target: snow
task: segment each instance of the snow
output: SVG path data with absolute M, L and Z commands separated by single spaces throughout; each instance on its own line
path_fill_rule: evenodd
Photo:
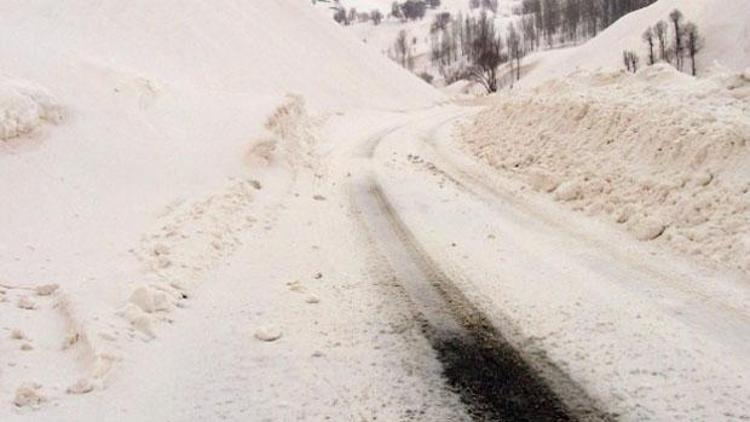
M 750 272 L 750 251 L 741 241 L 750 233 L 750 200 L 747 195 L 750 184 L 750 95 L 750 79 L 725 69 L 714 69 L 714 77 L 695 79 L 667 65 L 655 65 L 633 75 L 620 71 L 579 71 L 567 78 L 549 81 L 531 89 L 522 89 L 496 96 L 490 107 L 461 132 L 469 150 L 508 176 L 525 182 L 533 189 L 552 193 L 553 197 L 575 210 L 622 225 L 639 240 L 655 239 L 683 253 L 741 271 Z
M 373 173 L 389 202 L 419 247 L 478 307 L 539 370 L 554 380 L 561 370 L 615 419 L 624 421 L 663 420 L 743 420 L 750 416 L 747 398 L 750 388 L 746 378 L 750 364 L 746 351 L 750 340 L 746 317 L 750 295 L 748 275 L 706 268 L 691 257 L 681 256 L 654 242 L 640 242 L 611 224 L 570 209 L 545 194 L 530 192 L 524 180 L 480 162 L 470 153 L 463 153 L 465 139 L 454 135 L 459 111 L 452 120 L 435 111 L 432 119 L 419 120 L 383 138 L 373 155 Z M 520 136 L 513 138 L 516 146 L 530 140 Z M 494 130 L 487 136 L 505 139 L 503 134 Z M 491 107 L 483 118 L 502 111 Z
M 8 140 L 24 135 L 28 135 L 40 128 L 44 123 L 57 124 L 63 119 L 63 111 L 57 100 L 44 89 L 25 81 L 0 76 L 0 141 L 5 146 Z
M 750 14 L 750 3 L 744 0 L 724 0 L 720 2 L 709 0 L 660 0 L 650 6 L 624 16 L 597 36 L 580 46 L 555 52 L 547 59 L 540 60 L 537 66 L 525 76 L 523 84 L 533 86 L 552 78 L 556 78 L 568 75 L 577 69 L 594 70 L 601 68 L 617 69 L 622 68 L 622 51 L 629 50 L 637 52 L 641 58 L 641 66 L 645 65 L 648 52 L 646 44 L 642 40 L 642 35 L 646 29 L 661 20 L 668 21 L 669 14 L 675 9 L 682 10 L 685 21 L 695 22 L 706 43 L 696 57 L 697 61 L 698 73 L 702 74 L 716 62 L 732 70 L 740 72 L 750 66 L 750 22 L 747 18 Z
M 122 390 L 114 386 L 124 374 L 119 368 L 161 338 L 164 331 L 191 308 L 189 300 L 208 273 L 235 255 L 243 243 L 259 241 L 298 172 L 313 163 L 304 149 L 316 119 L 360 109 L 378 109 L 397 113 L 442 101 L 442 95 L 375 52 L 364 50 L 333 21 L 323 20 L 308 4 L 296 0 L 210 1 L 61 2 L 44 0 L 0 5 L 4 75 L 0 81 L 0 185 L 5 201 L 0 210 L 0 291 L 0 329 L 5 337 L 17 328 L 33 339 L 33 351 L 21 351 L 18 345 L 0 341 L 0 419 L 7 420 L 22 411 L 10 405 L 18 388 L 20 403 L 40 409 L 39 420 L 78 420 L 66 390 L 79 394 L 90 388 L 77 382 L 86 378 L 99 394 L 119 396 Z M 144 373 L 131 365 L 131 376 Z M 102 410 L 93 403 L 89 415 Z M 47 296 L 30 295 L 43 289 Z
M 68 1 L 40 0 L 0 4 L 0 57 L 4 57 L 0 89 L 0 188 L 5 199 L 0 218 L 0 420 L 76 421 L 87 420 L 471 420 L 471 414 L 455 390 L 446 385 L 437 353 L 426 337 L 411 293 L 403 285 L 403 272 L 430 279 L 376 203 L 371 187 L 378 185 L 422 253 L 509 337 L 509 342 L 543 371 L 551 364 L 603 405 L 628 420 L 667 419 L 691 415 L 713 421 L 731 412 L 747 418 L 748 318 L 747 260 L 750 241 L 748 214 L 749 73 L 714 65 L 698 80 L 661 65 L 632 74 L 584 69 L 569 77 L 475 101 L 462 97 L 474 87 L 461 83 L 439 92 L 351 36 L 366 25 L 342 28 L 304 0 Z M 480 113 L 451 137 L 448 122 Z M 448 103 L 450 94 L 485 111 Z M 540 54 L 533 69 L 543 69 L 550 54 Z

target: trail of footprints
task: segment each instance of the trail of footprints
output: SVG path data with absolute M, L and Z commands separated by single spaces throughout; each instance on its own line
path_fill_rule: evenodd
M 79 337 L 73 333 L 66 318 L 62 297 L 58 284 L 48 284 L 32 286 L 18 285 L 2 282 L 0 286 L 0 334 L 3 338 L 0 342 L 0 355 L 4 358 L 0 363 L 0 391 L 9 396 L 11 404 L 20 411 L 37 408 L 47 402 L 56 400 L 67 394 L 84 394 L 93 390 L 94 385 L 87 377 L 82 377 L 82 368 L 78 359 L 82 351 L 78 343 Z M 67 385 L 59 384 L 59 378 L 77 380 Z M 5 379 L 19 379 L 24 380 L 18 385 L 12 385 Z
M 261 221 L 254 215 L 258 210 L 254 203 L 254 194 L 262 189 L 261 183 L 253 179 L 231 179 L 225 189 L 196 202 L 178 202 L 170 204 L 160 218 L 161 226 L 152 233 L 142 236 L 140 248 L 133 252 L 142 264 L 146 282 L 134 287 L 127 305 L 118 313 L 130 322 L 134 332 L 131 336 L 139 336 L 145 340 L 155 337 L 153 322 L 160 321 L 171 322 L 170 311 L 174 308 L 186 308 L 191 288 L 207 272 L 232 255 L 242 245 L 241 234 L 261 222 L 265 230 L 270 230 L 274 223 L 275 206 L 268 207 L 263 214 L 272 216 Z
M 143 266 L 143 281 L 133 288 L 127 302 L 117 313 L 129 323 L 127 335 L 130 339 L 149 341 L 156 335 L 154 324 L 158 322 L 171 322 L 172 309 L 186 307 L 191 287 L 208 271 L 232 255 L 242 243 L 241 233 L 260 224 L 263 231 L 272 230 L 281 203 L 260 208 L 254 202 L 254 195 L 263 188 L 259 181 L 251 179 L 230 179 L 225 188 L 196 202 L 179 201 L 169 205 L 159 217 L 159 229 L 142 237 L 140 247 L 131 251 Z M 87 344 L 86 337 L 66 307 L 65 295 L 57 285 L 18 286 L 0 281 L 0 336 L 4 337 L 0 343 L 0 393 L 20 412 L 36 409 L 70 394 L 85 394 L 99 387 L 116 358 Z M 24 379 L 19 385 L 8 385 L 7 378 Z M 69 385 L 58 385 L 61 379 L 71 379 Z M 259 220 L 255 215 L 256 211 L 268 217 Z

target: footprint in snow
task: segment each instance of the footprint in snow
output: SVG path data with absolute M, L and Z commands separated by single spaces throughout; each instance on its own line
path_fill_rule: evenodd
M 17 303 L 17 307 L 26 310 L 32 310 L 36 308 L 36 304 L 30 299 L 26 296 L 21 296 L 23 297 L 20 297 Z

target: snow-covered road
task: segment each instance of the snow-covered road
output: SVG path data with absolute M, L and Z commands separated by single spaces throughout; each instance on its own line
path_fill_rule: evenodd
M 538 197 L 522 191 L 459 150 L 451 128 L 476 110 L 451 104 L 414 112 L 352 111 L 332 116 L 320 127 L 308 161 L 298 162 L 290 169 L 272 168 L 252 173 L 261 185 L 249 208 L 254 223 L 234 233 L 237 247 L 209 271 L 182 308 L 157 327 L 157 336 L 146 343 L 132 336 L 105 387 L 81 396 L 59 398 L 35 411 L 15 411 L 10 415 L 38 420 L 90 420 L 110 418 L 147 421 L 232 420 L 412 420 L 447 421 L 517 416 L 536 421 L 564 418 L 642 420 L 744 420 L 750 417 L 750 315 L 750 291 L 737 280 L 702 269 Z
M 667 253 L 637 242 L 610 227 L 599 225 L 560 208 L 497 178 L 490 170 L 458 152 L 449 125 L 436 118 L 389 134 L 374 150 L 372 165 L 385 197 L 419 247 L 494 324 L 566 400 L 580 398 L 576 387 L 582 388 L 603 410 L 627 420 L 720 420 L 749 418 L 750 362 L 746 351 L 750 350 L 750 293 L 741 280 L 704 270 Z

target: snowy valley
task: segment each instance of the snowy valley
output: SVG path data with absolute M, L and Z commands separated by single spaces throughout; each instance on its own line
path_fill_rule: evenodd
M 0 421 L 252 421 L 737 420 L 750 418 L 750 2 L 691 0 L 306 1 L 302 0 L 32 1 L 0 4 L 0 109 L 0 345 Z

